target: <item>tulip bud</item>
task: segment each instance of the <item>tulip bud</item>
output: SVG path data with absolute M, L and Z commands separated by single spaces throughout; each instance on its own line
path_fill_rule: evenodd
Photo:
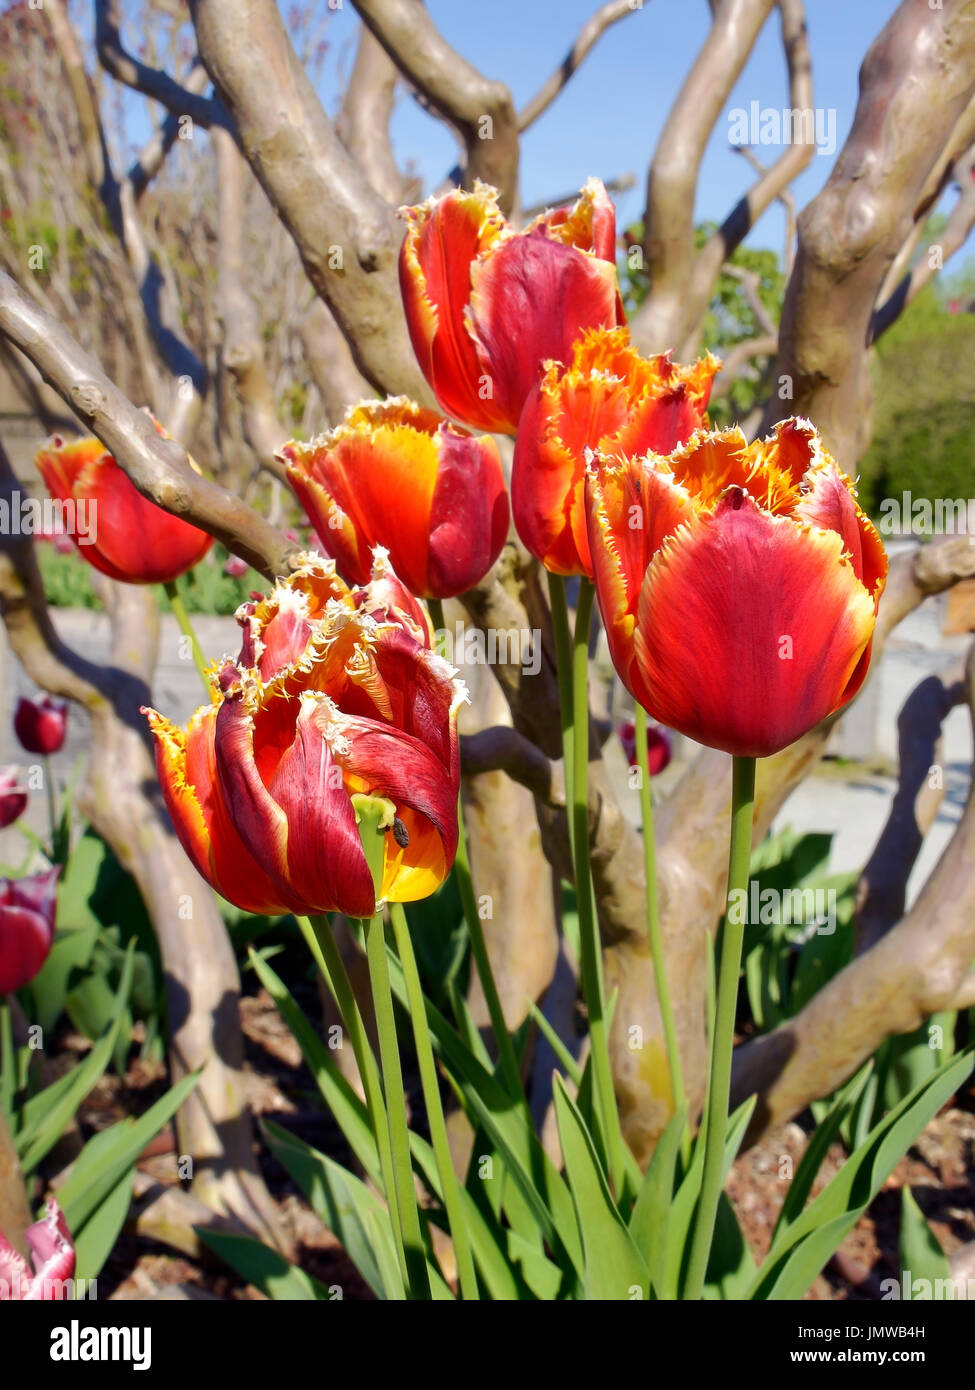
M 0 829 L 9 826 L 21 816 L 26 808 L 28 798 L 26 792 L 19 787 L 19 770 L 14 766 L 0 768 Z
M 15 992 L 31 981 L 38 973 L 46 960 L 53 942 L 59 866 L 40 874 L 16 880 L 0 879 L 0 995 Z
M 35 700 L 23 697 L 18 701 L 14 717 L 14 728 L 17 738 L 26 751 L 36 755 L 49 756 L 59 751 L 64 743 L 67 727 L 67 703 L 56 701 L 46 694 Z

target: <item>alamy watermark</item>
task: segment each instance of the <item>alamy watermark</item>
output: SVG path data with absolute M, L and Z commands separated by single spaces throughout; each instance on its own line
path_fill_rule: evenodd
M 729 895 L 727 918 L 734 925 L 798 925 L 806 928 L 800 939 L 804 940 L 814 935 L 833 935 L 837 924 L 837 895 L 834 889 L 815 888 L 778 890 L 771 888 L 761 889 L 758 881 L 753 879 L 747 889 L 733 889 Z
M 737 146 L 780 146 L 790 144 L 815 145 L 817 154 L 831 156 L 836 150 L 836 110 L 832 108 L 786 108 L 762 107 L 758 100 L 752 100 L 747 108 L 733 108 L 728 114 L 730 143 Z
M 14 489 L 7 497 L 0 497 L 0 535 L 68 535 L 74 537 L 80 546 L 94 545 L 97 540 L 97 499 L 38 499 Z
M 484 629 L 466 626 L 461 620 L 454 624 L 453 632 L 449 627 L 438 629 L 434 635 L 434 649 L 450 663 L 459 668 L 468 665 L 520 665 L 523 675 L 537 675 L 540 670 L 542 654 L 542 635 L 540 629 L 503 629 L 491 627 Z
M 906 533 L 916 535 L 975 535 L 975 499 L 914 497 L 910 491 L 905 490 L 900 497 L 884 498 L 879 507 L 878 529 L 882 535 L 901 535 Z

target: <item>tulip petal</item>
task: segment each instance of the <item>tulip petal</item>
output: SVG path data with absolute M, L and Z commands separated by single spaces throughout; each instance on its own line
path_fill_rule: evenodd
M 633 639 L 640 591 L 650 563 L 667 536 L 672 536 L 693 514 L 693 503 L 668 470 L 641 459 L 609 460 L 597 455 L 587 473 L 587 508 L 590 548 L 599 604 L 613 661 L 625 683 L 629 684 L 625 670 L 634 659 Z
M 574 341 L 587 329 L 616 324 L 616 267 L 609 262 L 554 241 L 541 231 L 511 236 L 475 262 L 471 270 L 471 290 L 468 326 L 488 375 L 494 403 L 508 433 L 516 433 L 523 406 L 547 360 L 569 362 Z
M 766 756 L 789 745 L 851 697 L 850 683 L 871 639 L 874 619 L 873 604 L 848 562 L 840 535 L 767 514 L 740 487 L 731 487 L 713 510 L 685 525 L 665 543 L 652 562 L 640 592 L 634 659 L 627 668 L 634 694 L 659 721 L 691 737 L 737 755 Z
M 509 509 L 506 485 L 497 445 L 488 435 L 475 439 L 458 433 L 444 422 L 438 430 L 439 464 L 430 506 L 430 528 L 427 572 L 422 593 L 435 598 L 453 597 L 470 589 L 484 577 L 502 550 L 508 531 Z
M 374 885 L 358 832 L 355 813 L 330 741 L 340 739 L 333 722 L 334 705 L 327 697 L 307 692 L 301 696 L 294 741 L 280 759 L 268 786 L 269 794 L 287 819 L 287 875 L 296 893 L 317 912 L 337 909 L 356 917 L 371 917 L 375 909 Z
M 834 463 L 811 471 L 806 480 L 809 491 L 804 494 L 794 510 L 794 516 L 821 528 L 834 531 L 840 535 L 854 571 L 874 600 L 875 612 L 884 587 L 889 566 L 885 549 L 873 523 L 863 514 L 856 502 L 851 481 L 839 472 Z
M 32 980 L 38 974 L 49 954 L 53 939 L 53 926 L 41 913 L 24 906 L 9 904 L 0 907 L 0 995 L 14 993 Z
M 481 395 L 484 367 L 465 325 L 465 313 L 471 297 L 471 267 L 477 257 L 494 246 L 505 232 L 505 220 L 498 206 L 496 191 L 479 183 L 473 192 L 459 190 L 415 208 L 400 210 L 408 222 L 399 262 L 400 285 L 411 341 L 421 368 L 443 411 L 469 426 L 490 432 L 505 431 L 509 426 L 492 399 Z
M 167 808 L 184 850 L 199 873 L 222 896 L 244 910 L 258 914 L 278 915 L 296 909 L 297 900 L 272 880 L 244 844 L 229 815 L 219 783 L 214 746 L 217 712 L 216 706 L 201 707 L 192 717 L 185 733 L 152 709 L 145 709 L 154 736 L 157 771 Z
M 591 177 L 581 190 L 580 197 L 571 208 L 565 207 L 544 213 L 532 222 L 527 231 L 543 226 L 552 238 L 579 249 L 592 252 L 603 260 L 614 263 L 616 258 L 616 227 L 615 208 L 601 180 Z

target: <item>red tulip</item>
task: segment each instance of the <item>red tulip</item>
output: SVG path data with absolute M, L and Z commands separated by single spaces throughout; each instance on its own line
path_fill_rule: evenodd
M 365 584 L 369 578 L 372 552 L 378 544 L 388 549 L 394 570 L 415 594 L 441 599 L 468 591 L 484 577 L 501 551 L 507 534 L 509 511 L 504 476 L 496 444 L 489 436 L 473 437 L 401 396 L 382 402 L 365 402 L 349 410 L 340 428 L 309 443 L 289 442 L 282 451 L 291 485 L 311 518 L 322 544 L 351 583 Z
M 40 874 L 16 880 L 0 879 L 0 995 L 13 993 L 31 981 L 44 965 L 53 942 L 59 866 Z
M 14 766 L 0 768 L 0 829 L 5 828 L 17 820 L 23 813 L 26 808 L 28 796 L 19 786 L 20 777 L 18 768 Z
M 114 579 L 132 583 L 163 583 L 172 581 L 199 562 L 212 545 L 212 537 L 152 503 L 142 496 L 98 439 L 86 438 L 67 443 L 56 435 L 36 456 L 36 464 L 52 496 L 66 503 L 88 503 L 88 534 L 70 533 L 79 553 L 96 569 Z
M 25 697 L 19 699 L 14 716 L 14 728 L 17 738 L 26 751 L 33 754 L 48 756 L 60 751 L 66 737 L 68 712 L 66 703 L 57 701 L 47 694 L 34 701 Z
M 706 407 L 718 361 L 709 354 L 689 368 L 679 367 L 665 354 L 647 360 L 630 347 L 627 328 L 590 330 L 574 343 L 569 366 L 549 361 L 526 402 L 519 427 L 512 471 L 512 506 L 516 528 L 525 546 L 550 571 L 562 575 L 580 574 L 592 577 L 585 508 L 585 451 L 594 449 L 608 455 L 668 454 L 706 422 Z
M 44 1218 L 27 1228 L 24 1234 L 31 1253 L 32 1271 L 27 1261 L 0 1232 L 0 1301 L 66 1300 L 71 1289 L 64 1286 L 74 1275 L 76 1257 L 64 1216 L 53 1198 L 48 1204 Z
M 224 573 L 233 578 L 239 578 L 246 574 L 250 567 L 246 561 L 239 557 L 232 554 L 228 558 L 224 565 Z
M 517 233 L 500 213 L 495 190 L 478 182 L 473 192 L 459 189 L 401 212 L 408 224 L 400 256 L 400 283 L 411 340 L 420 365 L 443 411 L 472 428 L 514 435 L 526 399 L 545 359 L 568 361 L 571 345 L 584 329 L 622 322 L 615 270 L 615 211 L 601 182 L 590 179 L 574 207 L 545 214 Z
M 652 725 L 647 728 L 648 771 L 651 777 L 655 777 L 669 765 L 672 756 L 669 737 L 661 728 Z M 636 728 L 633 721 L 625 721 L 619 728 L 618 733 L 630 766 L 634 767 L 638 766 L 636 743 Z
M 614 664 L 626 687 L 656 720 L 705 744 L 743 756 L 767 756 L 792 743 L 854 696 L 867 673 L 876 614 L 889 565 L 876 529 L 858 507 L 852 483 L 823 448 L 812 425 L 797 418 L 780 424 L 771 438 L 748 445 L 740 430 L 698 435 L 667 458 L 592 459 L 587 484 L 589 531 L 597 594 Z
M 386 841 L 381 897 L 402 902 L 430 895 L 448 873 L 457 843 L 456 802 L 459 779 L 455 709 L 465 693 L 444 661 L 430 650 L 428 629 L 418 607 L 380 562 L 375 589 L 350 592 L 335 575 L 334 564 L 308 555 L 305 564 L 265 598 L 240 610 L 245 642 L 237 663 L 226 663 L 214 684 L 214 703 L 197 711 L 186 730 L 176 728 L 154 711 L 146 710 L 156 741 L 157 768 L 167 804 L 183 846 L 202 875 L 229 900 L 248 911 L 314 913 L 338 910 L 359 917 L 373 914 L 376 899 L 372 879 L 358 835 L 354 796 L 369 793 L 390 800 L 396 817 Z

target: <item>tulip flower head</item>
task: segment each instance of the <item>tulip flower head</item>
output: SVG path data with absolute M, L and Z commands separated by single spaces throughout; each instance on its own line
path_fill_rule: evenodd
M 52 1199 L 43 1218 L 26 1229 L 24 1235 L 31 1254 L 32 1270 L 27 1262 L 0 1231 L 0 1301 L 24 1301 L 63 1300 L 69 1297 L 69 1289 L 64 1286 L 74 1275 L 76 1257 L 64 1216 L 57 1203 Z
M 670 455 L 638 459 L 591 457 L 587 482 L 588 523 L 597 595 L 614 664 L 626 687 L 655 719 L 703 743 L 741 756 L 767 756 L 787 746 L 854 697 L 867 673 L 877 610 L 889 563 L 875 528 L 859 508 L 851 480 L 839 470 L 807 420 L 785 420 L 768 439 L 749 444 L 740 430 L 698 434 Z
M 527 399 L 519 425 L 512 472 L 512 506 L 516 530 L 528 550 L 553 574 L 592 576 L 585 507 L 586 450 L 608 455 L 668 454 L 706 423 L 706 409 L 714 375 L 721 364 L 710 354 L 687 369 L 672 362 L 669 354 L 644 359 L 630 346 L 627 328 L 590 330 L 575 342 L 567 365 L 549 360 Z
M 42 756 L 49 756 L 59 751 L 64 744 L 67 728 L 67 703 L 54 700 L 50 695 L 43 695 L 35 701 L 23 696 L 19 699 L 14 716 L 14 731 L 21 744 L 27 752 Z
M 27 807 L 28 795 L 21 787 L 19 769 L 14 766 L 0 767 L 0 829 L 6 828 L 18 819 Z
M 60 870 L 57 866 L 41 874 L 15 880 L 0 879 L 0 995 L 13 993 L 31 981 L 44 965 L 53 943 L 56 906 L 57 883 Z
M 211 536 L 152 503 L 141 494 L 98 439 L 91 437 L 68 442 L 55 435 L 36 456 L 36 464 L 52 496 L 64 503 L 87 502 L 90 525 L 86 536 L 70 533 L 79 553 L 96 569 L 114 579 L 131 583 L 163 583 L 173 581 L 200 561 L 212 545 Z M 156 424 L 159 434 L 166 433 Z
M 651 777 L 655 777 L 669 765 L 672 756 L 670 740 L 666 732 L 659 727 L 650 725 L 647 730 L 648 771 Z M 619 726 L 618 733 L 630 767 L 638 767 L 636 743 L 636 727 L 633 721 L 625 721 Z
M 380 552 L 373 581 L 352 592 L 336 574 L 334 562 L 311 555 L 265 599 L 243 605 L 237 616 L 245 635 L 240 655 L 213 671 L 213 703 L 196 711 L 185 730 L 176 728 L 155 711 L 146 710 L 155 737 L 157 767 L 164 795 L 182 844 L 199 871 L 218 892 L 248 912 L 309 914 L 337 910 L 356 917 L 372 916 L 378 897 L 358 833 L 355 799 L 362 794 L 391 802 L 390 830 L 385 839 L 380 897 L 405 902 L 429 895 L 447 876 L 457 845 L 456 797 L 460 779 L 455 714 L 466 694 L 450 666 L 431 650 L 426 616 L 396 578 Z
M 589 180 L 574 208 L 547 212 L 518 233 L 501 214 L 495 190 L 477 181 L 473 192 L 459 189 L 415 207 L 400 209 L 408 225 L 400 256 L 400 282 L 408 327 L 418 362 L 443 411 L 472 428 L 514 435 L 526 399 L 545 359 L 569 361 L 572 344 L 584 329 L 618 324 L 623 318 L 615 271 L 615 210 L 600 181 Z
M 380 401 L 366 401 L 352 408 L 339 428 L 308 443 L 289 442 L 282 450 L 289 481 L 312 521 L 323 547 L 351 583 L 362 585 L 369 580 L 374 547 L 387 547 L 393 569 L 415 594 L 439 600 L 466 592 L 484 577 L 503 547 L 510 518 L 506 486 L 497 445 L 489 436 L 473 437 L 403 397 Z

